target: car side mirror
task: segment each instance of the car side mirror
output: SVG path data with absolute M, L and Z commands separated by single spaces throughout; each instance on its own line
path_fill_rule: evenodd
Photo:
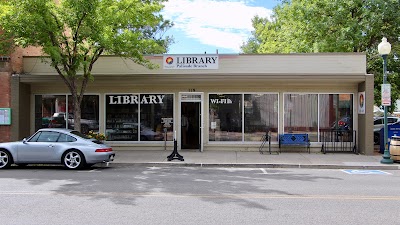
M 25 143 L 27 142 L 27 139 L 25 138 L 23 138 L 22 142 Z

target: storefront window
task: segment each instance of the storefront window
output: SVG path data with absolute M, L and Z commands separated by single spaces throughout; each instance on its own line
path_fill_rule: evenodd
M 277 142 L 278 126 L 278 94 L 244 94 L 244 133 L 245 141 L 260 141 L 267 131 L 271 131 L 272 140 Z
M 320 130 L 330 130 L 334 129 L 343 130 L 353 130 L 353 94 L 320 94 L 320 100 L 319 109 L 320 117 L 319 122 L 320 126 Z
M 164 129 L 165 128 L 167 132 L 167 140 L 172 140 L 173 134 L 173 123 L 165 124 L 165 120 L 171 122 L 173 117 L 173 94 L 119 94 L 117 95 L 106 95 L 106 130 L 107 140 L 112 141 L 163 141 L 165 136 Z M 140 124 L 139 121 L 139 115 L 140 117 Z
M 138 103 L 139 95 L 129 94 L 115 94 L 111 95 L 106 95 L 106 135 L 108 141 L 138 141 Z
M 210 94 L 209 99 L 210 103 L 209 108 L 210 129 L 209 132 L 209 141 L 242 141 L 242 94 Z
M 140 141 L 160 141 L 164 140 L 164 128 L 166 128 L 167 134 L 167 140 L 173 140 L 173 125 L 172 123 L 165 127 L 163 123 L 163 118 L 173 118 L 173 94 L 140 94 L 140 120 L 141 124 L 140 129 Z
M 308 133 L 310 141 L 314 142 L 318 141 L 318 94 L 284 94 L 284 133 Z
M 53 127 L 58 128 L 66 128 L 66 122 L 64 117 L 66 110 L 66 95 L 35 95 L 35 130 L 43 128 Z
M 81 133 L 86 134 L 90 131 L 97 132 L 99 132 L 99 96 L 97 95 L 84 95 L 81 105 Z M 69 128 L 74 129 L 73 110 L 72 96 L 70 94 L 68 97 L 68 119 L 69 117 L 68 124 Z
M 35 95 L 35 130 L 42 128 L 48 127 L 57 128 L 66 128 L 73 129 L 74 127 L 73 109 L 71 96 L 68 96 L 68 106 L 66 103 L 67 95 Z M 98 132 L 99 128 L 99 120 L 98 116 L 99 110 L 99 95 L 85 95 L 83 98 L 81 108 L 81 132 L 87 134 L 91 130 Z

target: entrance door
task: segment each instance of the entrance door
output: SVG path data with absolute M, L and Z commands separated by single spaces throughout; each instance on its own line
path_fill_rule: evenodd
M 192 149 L 201 150 L 201 102 L 181 102 L 181 149 Z

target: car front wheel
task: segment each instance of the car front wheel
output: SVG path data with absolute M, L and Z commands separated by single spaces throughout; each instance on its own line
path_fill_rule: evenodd
M 10 167 L 12 162 L 10 154 L 9 155 L 8 151 L 4 150 L 0 150 L 0 169 L 6 168 Z
M 64 152 L 63 159 L 63 163 L 66 169 L 80 169 L 84 167 L 85 165 L 85 159 L 83 155 L 80 151 L 74 150 L 72 150 L 65 153 Z

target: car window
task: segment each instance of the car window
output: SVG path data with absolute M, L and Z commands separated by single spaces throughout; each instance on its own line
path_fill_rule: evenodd
M 60 134 L 60 136 L 58 140 L 58 142 L 75 142 L 76 140 L 77 139 L 73 137 L 65 134 Z
M 57 132 L 43 131 L 40 135 L 38 139 L 37 138 L 37 142 L 57 142 L 58 139 L 60 135 L 61 134 Z
M 74 130 L 75 131 L 71 131 L 70 133 L 78 136 L 84 139 L 92 139 L 87 136 L 79 132 Z
M 36 142 L 42 132 L 39 132 L 37 133 L 29 139 L 29 142 Z
M 393 123 L 397 121 L 397 118 L 388 118 L 388 123 Z

